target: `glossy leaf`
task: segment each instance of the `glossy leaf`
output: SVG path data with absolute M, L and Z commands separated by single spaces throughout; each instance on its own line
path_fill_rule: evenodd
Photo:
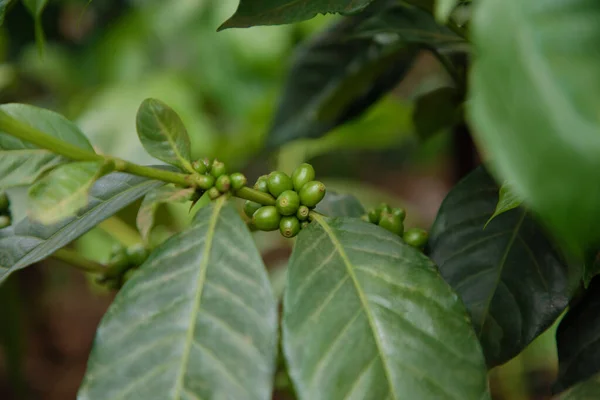
M 165 185 L 151 191 L 145 196 L 139 209 L 136 221 L 137 226 L 144 241 L 148 240 L 151 230 L 154 225 L 155 215 L 157 209 L 159 205 L 167 203 L 184 202 L 190 200 L 195 192 L 193 188 L 183 188 L 170 185 Z
M 113 173 L 98 180 L 91 189 L 89 204 L 85 209 L 79 212 L 78 216 L 63 221 L 51 226 L 38 224 L 27 219 L 17 222 L 8 229 L 0 230 L 0 283 L 13 272 L 26 267 L 45 258 L 84 234 L 98 224 L 142 196 L 150 190 L 164 183 L 121 173 Z
M 443 130 L 450 129 L 461 120 L 461 111 L 462 99 L 457 89 L 450 87 L 445 87 L 437 89 L 422 96 L 417 99 L 413 116 L 413 120 L 417 134 L 424 140 Z
M 584 382 L 580 383 L 564 393 L 555 399 L 557 400 L 595 400 L 600 398 L 600 375 L 596 375 L 596 376 Z
M 471 71 L 470 118 L 478 140 L 493 162 L 500 177 L 514 183 L 515 191 L 571 249 L 580 254 L 600 243 L 600 187 L 592 183 L 600 181 L 600 120 L 597 113 L 600 108 L 600 75 L 592 65 L 600 64 L 600 54 L 597 50 L 600 39 L 600 2 L 593 0 L 576 0 L 565 2 L 546 0 L 504 0 L 500 1 L 482 1 L 475 10 L 471 28 L 475 46 L 473 67 Z
M 317 206 L 315 210 L 330 217 L 361 217 L 365 212 L 364 208 L 355 196 L 347 194 L 341 194 L 334 192 L 328 191 L 322 201 Z
M 494 218 L 499 215 L 505 212 L 509 211 L 518 207 L 522 205 L 522 200 L 514 191 L 510 183 L 506 182 L 499 188 L 499 197 L 497 205 L 495 210 L 493 214 L 488 221 L 488 223 Z
M 34 182 L 38 177 L 49 169 L 68 160 L 45 149 L 41 149 L 34 145 L 11 136 L 0 130 L 0 187 L 4 188 L 22 185 L 28 185 Z M 5 112 L 14 118 L 23 122 L 43 132 L 86 150 L 93 151 L 93 148 L 85 136 L 76 126 L 61 115 L 48 110 L 22 104 L 6 104 L 0 106 L 0 110 Z
M 76 215 L 78 211 L 86 207 L 88 203 L 89 192 L 95 181 L 102 176 L 104 168 L 103 164 L 98 162 L 75 162 L 59 166 L 32 185 L 28 192 L 29 204 L 28 216 L 34 221 L 49 225 Z
M 388 41 L 382 41 L 377 36 L 367 37 L 359 37 L 359 28 L 361 23 L 377 12 L 380 2 L 376 2 L 363 13 L 357 16 L 346 18 L 323 32 L 299 48 L 294 56 L 283 94 L 271 127 L 267 141 L 268 146 L 275 147 L 299 138 L 313 138 L 321 136 L 336 127 L 358 116 L 390 90 L 408 71 L 418 52 L 417 47 L 409 46 L 398 37 Z
M 79 400 L 124 399 L 228 399 L 269 400 L 271 395 L 277 340 L 277 310 L 264 265 L 249 232 L 233 207 L 221 198 L 200 210 L 189 228 L 173 237 L 156 249 L 119 293 L 99 326 L 83 383 L 78 396 Z
M 479 167 L 453 188 L 442 204 L 431 230 L 427 252 L 437 265 L 443 277 L 461 297 L 471 315 L 473 326 L 482 344 L 489 367 L 499 365 L 515 356 L 536 337 L 552 324 L 567 306 L 571 292 L 571 285 L 567 266 L 541 228 L 521 207 L 496 216 L 484 229 L 486 223 L 494 212 L 498 197 L 498 188 L 486 170 Z
M 219 30 L 230 28 L 241 28 L 262 25 L 271 25 L 288 24 L 314 18 L 317 14 L 340 13 L 355 13 L 361 11 L 374 0 L 334 0 L 330 1 L 314 0 L 240 0 L 239 5 L 234 15 L 220 26 Z
M 154 99 L 146 99 L 141 105 L 137 113 L 136 124 L 138 135 L 142 144 L 148 153 L 156 158 L 172 165 L 183 167 L 189 171 L 193 172 L 190 162 L 190 139 L 183 123 L 175 111 L 161 101 Z
M 417 250 L 407 245 L 398 237 L 370 223 L 348 218 L 332 219 L 317 217 L 298 237 L 289 263 L 287 287 L 284 297 L 283 344 L 290 373 L 300 400 L 310 400 L 453 399 L 488 399 L 485 362 L 478 342 L 461 301 L 442 279 L 431 261 Z
M 554 388 L 558 393 L 580 382 L 585 381 L 600 373 L 600 279 L 596 278 L 592 280 L 585 294 L 581 300 L 574 304 L 559 324 L 556 335 L 557 346 L 559 361 L 559 374 Z

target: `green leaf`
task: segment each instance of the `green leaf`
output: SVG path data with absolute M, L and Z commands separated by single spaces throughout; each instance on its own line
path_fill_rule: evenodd
M 137 113 L 136 124 L 138 135 L 143 146 L 150 155 L 169 164 L 182 167 L 190 172 L 194 171 L 190 163 L 190 139 L 183 123 L 175 111 L 159 100 L 153 99 L 146 99 L 141 105 Z
M 315 138 L 323 135 L 335 127 L 355 118 L 363 112 L 394 87 L 397 82 L 402 79 L 409 70 L 418 52 L 416 46 L 408 46 L 397 36 L 386 42 L 377 36 L 365 37 L 358 37 L 360 24 L 378 11 L 379 1 L 358 16 L 346 18 L 323 32 L 299 48 L 294 56 L 283 94 L 267 138 L 267 145 L 272 148 L 299 138 Z
M 95 181 L 105 173 L 105 166 L 99 162 L 74 162 L 57 167 L 31 186 L 29 190 L 29 207 L 28 214 L 31 220 L 47 225 L 53 224 L 75 215 L 80 210 L 86 207 L 88 203 L 89 192 Z
M 344 194 L 340 194 L 329 190 L 322 201 L 316 206 L 316 211 L 321 213 L 330 217 L 361 217 L 365 212 L 364 208 L 355 196 Z
M 404 243 L 398 236 L 372 224 L 350 218 L 330 219 L 318 217 L 298 237 L 289 263 L 287 287 L 284 298 L 283 343 L 290 373 L 300 400 L 330 400 L 353 399 L 370 400 L 393 399 L 477 399 L 489 398 L 484 358 L 461 301 L 442 279 L 431 261 L 420 252 Z
M 87 232 L 95 226 L 145 194 L 150 190 L 165 183 L 121 173 L 113 173 L 98 180 L 91 189 L 89 205 L 76 216 L 51 226 L 38 224 L 28 219 L 17 222 L 8 229 L 0 230 L 0 283 L 13 272 L 26 267 L 47 257 Z
M 151 230 L 154 225 L 155 215 L 159 205 L 167 203 L 182 202 L 191 200 L 195 191 L 193 188 L 183 188 L 170 185 L 166 185 L 150 191 L 144 198 L 137 215 L 136 223 L 139 230 L 144 241 L 148 240 Z
M 6 12 L 7 9 L 12 0 L 0 0 L 0 27 L 1 27 L 4 21 L 5 16 Z
M 436 0 L 435 7 L 435 18 L 441 23 L 446 23 L 450 17 L 452 13 L 460 3 L 466 3 L 472 0 Z
M 443 130 L 451 128 L 461 120 L 462 114 L 462 101 L 464 100 L 457 89 L 450 87 L 442 87 L 419 97 L 416 102 L 413 116 L 413 120 L 417 133 L 421 138 L 426 139 Z
M 359 12 L 374 1 L 372 0 L 333 0 L 329 1 L 317 0 L 240 0 L 239 6 L 233 16 L 223 23 L 218 29 L 219 30 L 230 28 L 242 28 L 260 25 L 271 25 L 288 24 L 314 18 L 317 14 L 340 13 L 346 13 L 351 14 Z
M 200 210 L 189 229 L 178 234 L 156 249 L 119 293 L 99 326 L 83 383 L 78 395 L 79 400 L 124 399 L 227 399 L 270 400 L 277 342 L 277 309 L 263 262 L 249 232 L 234 208 L 221 198 Z
M 600 278 L 592 280 L 583 298 L 572 306 L 560 323 L 557 330 L 556 338 L 559 362 L 559 373 L 554 388 L 556 392 L 565 390 L 578 383 L 589 379 L 600 372 Z
M 486 224 L 490 222 L 494 218 L 503 213 L 521 206 L 522 200 L 514 191 L 511 184 L 509 182 L 505 182 L 500 188 L 499 193 L 499 199 L 494 212 Z
M 33 17 L 35 22 L 35 29 L 36 39 L 38 47 L 39 52 L 43 53 L 45 39 L 44 36 L 43 28 L 41 19 L 43 11 L 45 8 L 49 0 L 22 0 L 26 7 L 29 11 Z
M 520 207 L 497 216 L 484 228 L 496 208 L 498 193 L 497 185 L 484 168 L 480 167 L 456 185 L 444 200 L 431 230 L 427 252 L 437 265 L 443 277 L 461 297 L 471 315 L 473 326 L 482 344 L 489 367 L 501 364 L 515 356 L 536 337 L 550 326 L 567 306 L 571 293 L 571 282 L 567 266 L 539 225 Z M 571 278 L 579 280 L 580 276 Z
M 571 389 L 562 394 L 557 400 L 595 400 L 600 398 L 600 375 L 596 375 L 596 376 L 589 380 L 578 384 Z
M 581 254 L 600 243 L 600 189 L 594 182 L 600 181 L 600 122 L 598 111 L 600 107 L 600 76 L 592 66 L 600 64 L 600 54 L 597 50 L 600 42 L 600 2 L 593 0 L 574 0 L 558 4 L 551 0 L 505 0 L 501 1 L 483 1 L 476 7 L 472 23 L 472 35 L 475 46 L 473 67 L 471 71 L 470 118 L 482 148 L 488 153 L 502 179 L 514 182 L 515 191 L 571 249 Z
M 54 154 L 47 150 L 41 149 L 34 145 L 11 136 L 0 130 L 0 188 L 32 184 L 38 177 L 52 167 L 70 161 L 65 158 Z M 51 111 L 24 104 L 6 104 L 0 106 L 0 110 L 5 112 L 12 117 L 55 137 L 86 150 L 94 151 L 91 144 L 77 126 L 62 116 Z

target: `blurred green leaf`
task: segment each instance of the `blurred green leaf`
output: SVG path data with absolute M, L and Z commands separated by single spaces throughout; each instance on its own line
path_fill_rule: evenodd
M 389 398 L 434 399 L 489 399 L 484 358 L 462 303 L 439 275 L 433 263 L 420 252 L 404 243 L 398 236 L 372 224 L 349 218 L 330 219 L 319 217 L 299 234 L 289 263 L 287 287 L 284 297 L 283 344 L 290 375 L 301 400 L 327 400 L 350 399 L 379 400 Z
M 91 189 L 88 206 L 75 217 L 50 226 L 35 223 L 28 219 L 23 220 L 6 229 L 0 230 L 0 253 L 3 257 L 0 261 L 0 283 L 14 271 L 24 268 L 49 256 L 57 250 L 65 246 L 82 235 L 107 218 L 115 214 L 121 209 L 139 198 L 150 190 L 163 184 L 163 182 L 150 180 L 143 178 L 121 173 L 113 173 L 98 180 Z
M 359 201 L 353 195 L 345 194 L 341 194 L 328 190 L 323 200 L 316 206 L 316 211 L 328 216 L 329 217 L 354 217 L 358 218 L 365 214 L 365 210 Z
M 270 25 L 287 24 L 313 18 L 318 14 L 337 13 L 346 13 L 350 14 L 359 12 L 369 5 L 373 0 L 286 0 L 240 0 L 239 6 L 233 16 L 220 26 L 219 30 L 230 28 L 242 28 L 260 25 Z
M 0 0 L 0 27 L 1 27 L 4 21 L 5 16 L 7 8 L 9 4 L 12 0 Z
M 26 334 L 23 323 L 23 306 L 25 302 L 19 286 L 19 281 L 13 277 L 0 287 L 0 324 L 0 347 L 4 356 L 3 360 L 6 370 L 6 377 L 15 399 L 22 399 L 29 398 L 27 394 L 27 386 L 24 372 L 24 364 L 26 353 Z
M 600 54 L 597 50 L 600 39 L 600 2 L 592 0 L 573 0 L 559 6 L 552 0 L 505 0 L 501 1 L 483 1 L 476 7 L 472 24 L 472 35 L 475 46 L 473 66 L 471 72 L 469 108 L 473 131 L 501 178 L 513 182 L 515 191 L 543 220 L 569 248 L 581 255 L 600 243 L 600 187 L 594 183 L 600 181 L 600 121 L 598 117 L 600 106 L 600 75 L 590 65 L 600 64 Z
M 58 166 L 31 186 L 29 190 L 29 207 L 28 214 L 31 220 L 47 225 L 54 224 L 75 215 L 88 204 L 89 192 L 97 179 L 101 177 L 104 169 L 103 163 L 98 162 L 75 162 Z
M 99 327 L 85 377 L 78 395 L 78 399 L 156 398 L 165 399 L 234 399 L 269 400 L 271 396 L 277 341 L 277 309 L 263 262 L 246 227 L 233 207 L 226 205 L 226 198 L 221 198 L 200 210 L 190 228 L 174 236 L 154 251 L 118 294 Z M 126 359 L 117 356 L 127 353 Z
M 596 376 L 584 382 L 579 383 L 571 389 L 567 391 L 559 396 L 557 396 L 556 400 L 595 400 L 600 398 L 600 375 L 596 375 Z
M 51 168 L 69 161 L 65 158 L 9 135 L 0 130 L 0 188 L 31 184 L 42 174 Z M 84 149 L 93 151 L 91 144 L 77 126 L 61 115 L 45 109 L 23 104 L 6 104 L 0 106 L 0 110 L 5 112 L 12 117 L 41 131 Z
M 437 20 L 441 23 L 446 23 L 450 17 L 452 13 L 456 8 L 459 4 L 470 3 L 472 0 L 436 0 L 435 9 L 435 16 Z
M 518 207 L 522 205 L 522 199 L 516 194 L 512 188 L 512 186 L 509 182 L 505 182 L 499 189 L 499 199 L 494 212 L 486 224 L 486 225 L 494 218 L 503 213 L 511 210 Z
M 421 96 L 417 99 L 413 116 L 414 125 L 418 135 L 424 140 L 443 130 L 450 129 L 461 120 L 462 102 L 464 100 L 457 89 L 450 87 L 442 87 Z
M 136 122 L 136 126 L 139 138 L 143 146 L 150 154 L 158 159 L 173 165 L 181 167 L 189 172 L 194 171 L 191 165 L 190 144 L 190 140 L 186 129 L 181 120 L 175 111 L 160 100 L 154 99 L 146 99 L 141 105 L 137 113 Z
M 34 19 L 35 23 L 35 29 L 36 39 L 38 47 L 40 53 L 42 53 L 44 48 L 44 41 L 45 43 L 43 28 L 41 18 L 44 10 L 49 0 L 22 0 L 26 7 L 32 15 Z
M 580 277 L 579 273 L 571 273 L 561 255 L 539 225 L 530 217 L 525 209 L 517 208 L 497 216 L 484 228 L 496 208 L 498 196 L 498 187 L 486 170 L 480 166 L 455 186 L 444 200 L 431 229 L 427 252 L 438 267 L 443 277 L 461 297 L 471 315 L 473 326 L 482 344 L 488 365 L 492 367 L 504 363 L 522 351 L 529 343 L 550 326 L 566 307 Z

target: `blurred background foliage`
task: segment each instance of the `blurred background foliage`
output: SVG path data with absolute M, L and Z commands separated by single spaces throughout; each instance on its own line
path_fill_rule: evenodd
M 458 132 L 440 132 L 428 138 L 417 137 L 412 118 L 415 99 L 423 93 L 448 84 L 449 80 L 433 56 L 421 54 L 402 83 L 358 119 L 334 129 L 321 138 L 293 141 L 275 152 L 264 152 L 265 141 L 296 47 L 342 16 L 320 16 L 300 24 L 216 31 L 217 27 L 235 11 L 237 0 L 52 0 L 41 17 L 46 40 L 42 54 L 36 45 L 34 22 L 22 4 L 15 1 L 0 30 L 0 102 L 30 103 L 62 113 L 79 125 L 99 151 L 144 164 L 158 164 L 142 150 L 135 132 L 135 113 L 143 99 L 154 96 L 177 110 L 191 135 L 194 157 L 218 157 L 234 169 L 242 169 L 251 180 L 274 168 L 290 173 L 300 162 L 311 161 L 329 190 L 354 194 L 368 207 L 383 201 L 408 208 L 408 224 L 428 228 L 448 190 L 475 160 L 472 145 Z M 95 327 L 113 296 L 56 261 L 44 261 L 39 267 L 23 270 L 0 288 L 0 399 L 72 399 L 82 378 Z M 492 383 L 497 399 L 535 399 L 536 385 L 543 386 L 556 370 L 553 327 L 518 358 L 492 372 Z M 129 245 L 139 240 L 135 227 L 136 205 L 130 206 L 75 242 L 76 248 L 90 258 L 106 262 L 112 248 L 119 243 Z M 277 235 L 260 233 L 255 236 L 270 270 L 276 292 L 280 292 L 291 244 Z M 172 204 L 161 208 L 153 235 L 155 245 L 189 222 L 189 205 Z M 23 214 L 25 200 L 22 190 L 12 190 L 13 214 Z M 282 389 L 275 398 L 292 398 L 290 392 Z

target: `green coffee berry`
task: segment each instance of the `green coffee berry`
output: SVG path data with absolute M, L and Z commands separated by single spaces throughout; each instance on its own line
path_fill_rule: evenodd
M 302 221 L 301 224 L 301 229 L 304 229 L 308 227 L 309 225 L 309 221 Z
M 123 284 L 130 280 L 135 273 L 136 271 L 136 269 L 131 269 L 124 273 L 122 280 Z
M 211 175 L 212 175 L 216 178 L 217 178 L 227 173 L 227 170 L 225 164 L 215 159 L 212 164 L 211 171 Z
M 270 231 L 277 230 L 279 227 L 281 216 L 278 212 L 275 206 L 264 206 L 260 208 L 253 214 L 252 221 L 255 227 L 260 230 L 265 231 Z
M 258 209 L 262 207 L 262 205 L 258 203 L 248 200 L 246 200 L 244 204 L 244 213 L 250 218 L 252 218 L 254 214 Z
M 381 216 L 381 210 L 377 208 L 369 210 L 368 215 L 368 219 L 371 223 L 375 224 L 379 224 L 379 223 Z
M 385 212 L 390 213 L 392 212 L 391 207 L 386 203 L 382 203 L 375 209 L 377 210 L 381 213 L 380 214 Z
M 276 200 L 276 207 L 279 213 L 284 216 L 288 216 L 296 214 L 299 208 L 300 204 L 299 196 L 295 191 L 291 190 L 286 190 L 279 195 Z
M 208 190 L 208 192 L 207 190 L 209 198 L 212 200 L 214 200 L 221 196 L 221 192 L 215 187 L 213 187 Z
M 209 175 L 199 175 L 197 176 L 196 177 L 196 183 L 198 187 L 204 190 L 207 190 L 214 186 L 215 182 L 215 178 L 213 176 Z
M 11 224 L 11 218 L 8 216 L 4 215 L 0 215 L 0 229 L 3 229 L 9 227 Z
M 268 185 L 267 180 L 268 182 L 268 178 L 267 175 L 262 175 L 264 176 L 259 177 L 256 182 L 254 186 L 254 190 L 255 189 L 265 193 L 269 193 Z
M 273 196 L 277 198 L 280 194 L 287 190 L 293 190 L 293 184 L 291 178 L 286 174 L 280 171 L 274 171 L 269 174 L 267 182 L 269 191 Z
M 422 229 L 418 228 L 411 228 L 404 232 L 403 238 L 406 243 L 414 247 L 421 249 L 424 247 L 428 240 L 428 232 Z
M 399 220 L 404 221 L 406 216 L 406 210 L 403 208 L 393 208 L 392 210 L 392 214 L 395 215 L 396 215 L 401 219 Z
M 390 213 L 382 212 L 380 221 L 379 226 L 393 233 L 398 235 L 402 235 L 404 228 L 403 224 L 399 217 Z
M 212 163 L 208 158 L 202 158 L 204 159 L 200 160 L 202 164 L 204 164 L 207 173 L 211 173 Z
M 294 171 L 292 175 L 293 186 L 295 191 L 299 192 L 305 184 L 315 179 L 315 171 L 311 164 L 303 163 L 297 167 Z
M 287 216 L 282 218 L 281 218 L 279 226 L 280 232 L 283 236 L 287 238 L 291 238 L 297 235 L 301 228 L 299 220 L 294 216 Z
M 247 182 L 247 178 L 241 173 L 237 172 L 230 175 L 231 183 L 231 187 L 236 191 L 246 186 Z
M 147 249 L 143 245 L 140 244 L 131 246 L 126 249 L 126 253 L 131 264 L 138 266 L 144 263 L 148 256 L 149 255 Z
M 0 212 L 8 209 L 9 207 L 9 201 L 8 197 L 5 192 L 1 191 L 0 192 Z
M 310 212 L 310 209 L 307 207 L 303 205 L 300 205 L 296 213 L 296 217 L 301 221 L 303 221 L 307 220 Z
M 326 193 L 326 189 L 324 184 L 318 181 L 312 181 L 305 184 L 302 188 L 299 194 L 301 204 L 302 204 L 308 207 L 315 207 L 324 197 Z
M 208 169 L 206 165 L 200 160 L 195 160 L 197 161 L 192 162 L 192 167 L 196 172 L 200 174 L 204 174 L 208 172 Z
M 362 220 L 366 222 L 367 222 L 371 223 L 370 222 L 369 218 L 367 214 L 363 215 L 359 218 Z
M 222 175 L 217 178 L 217 179 L 215 183 L 215 187 L 222 193 L 225 193 L 229 191 L 231 187 L 231 180 L 229 176 L 227 175 Z

